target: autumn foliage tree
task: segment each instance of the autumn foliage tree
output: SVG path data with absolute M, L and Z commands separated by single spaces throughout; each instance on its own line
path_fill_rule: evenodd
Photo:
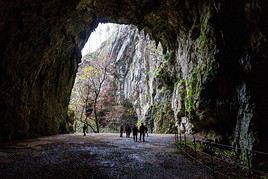
M 103 58 L 92 61 L 90 63 L 87 67 L 83 69 L 83 73 L 80 77 L 84 84 L 83 84 L 81 96 L 83 103 L 84 101 L 83 111 L 85 110 L 87 111 L 85 120 L 84 121 L 94 132 L 99 133 L 100 129 L 100 120 L 98 116 L 98 112 L 101 108 L 101 106 L 97 103 L 99 103 L 99 99 L 104 90 L 107 81 L 109 77 L 109 75 L 108 71 L 110 63 L 110 59 L 106 57 L 107 58 Z M 91 110 L 93 113 L 93 115 L 90 114 Z M 94 123 L 91 122 L 94 121 Z
M 120 104 L 116 98 L 116 93 L 113 81 L 112 69 L 111 61 L 108 56 L 103 56 L 99 55 L 96 57 L 88 59 L 80 64 L 80 67 L 72 93 L 70 105 L 76 114 L 76 120 L 89 126 L 92 131 L 96 133 L 100 133 L 100 128 L 106 126 L 114 121 L 118 121 L 125 111 L 124 106 Z
M 136 114 L 133 106 L 125 105 L 131 103 L 125 103 L 121 97 L 124 94 L 118 94 L 118 90 L 115 78 L 116 78 L 115 73 L 116 75 L 114 64 L 109 55 L 106 51 L 98 50 L 97 51 L 89 54 L 85 56 L 82 62 L 79 67 L 74 87 L 72 93 L 69 107 L 74 111 L 75 115 L 75 124 L 74 128 L 77 129 L 78 127 L 81 131 L 82 125 L 86 124 L 93 132 L 99 133 L 101 129 L 111 131 L 117 131 L 120 125 L 127 122 L 129 123 L 133 121 L 132 119 L 136 118 Z

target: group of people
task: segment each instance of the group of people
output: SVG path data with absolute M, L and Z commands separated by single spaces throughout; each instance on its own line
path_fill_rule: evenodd
M 145 135 L 146 133 L 148 137 L 148 129 L 142 122 L 141 125 L 139 128 L 135 125 L 133 125 L 132 129 L 131 126 L 129 124 L 121 125 L 120 128 L 120 137 L 123 137 L 123 133 L 125 130 L 126 136 L 126 137 L 130 137 L 131 132 L 133 133 L 133 137 L 134 141 L 138 142 L 137 141 L 138 135 L 138 131 L 140 134 L 140 138 L 139 140 L 144 142 L 145 140 Z

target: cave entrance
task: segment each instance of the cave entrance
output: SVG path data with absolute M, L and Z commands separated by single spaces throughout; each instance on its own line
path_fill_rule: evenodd
M 113 22 L 136 25 L 140 28 L 144 28 L 156 41 L 160 41 L 165 49 L 173 50 L 174 54 L 167 53 L 166 59 L 171 59 L 176 55 L 175 60 L 160 61 L 157 57 L 151 58 L 151 53 L 146 46 L 138 45 L 134 47 L 137 58 L 142 55 L 152 62 L 147 64 L 147 60 L 127 66 L 123 63 L 130 59 L 135 62 L 134 58 L 116 58 L 116 67 L 120 67 L 119 72 L 124 71 L 124 67 L 134 69 L 132 75 L 126 76 L 122 94 L 130 98 L 138 118 L 141 113 L 148 125 L 152 123 L 152 117 L 155 132 L 170 132 L 169 128 L 174 126 L 174 111 L 176 119 L 189 115 L 192 120 L 184 119 L 195 122 L 194 127 L 200 130 L 213 131 L 212 136 L 220 135 L 244 151 L 250 150 L 254 147 L 267 149 L 267 132 L 265 127 L 267 122 L 267 105 L 268 96 L 266 90 L 267 79 L 267 41 L 265 40 L 268 35 L 267 24 L 267 3 L 251 3 L 244 1 L 233 3 L 222 1 L 163 1 L 157 0 L 135 1 L 78 0 L 65 2 L 64 7 L 61 1 L 51 1 L 47 2 L 35 1 L 28 3 L 21 1 L 9 1 L 1 4 L 0 47 L 0 112 L 1 120 L 0 141 L 54 134 L 58 133 L 60 124 L 65 125 L 67 108 L 78 62 L 81 58 L 80 51 L 86 39 L 99 22 Z M 123 57 L 130 53 L 123 53 L 122 48 L 113 48 Z M 147 76 L 141 71 L 148 71 Z M 138 85 L 132 85 L 134 80 Z
M 156 73 L 156 69 L 162 60 L 163 55 L 161 45 L 157 48 L 155 43 L 143 30 L 139 31 L 136 26 L 130 25 L 122 25 L 109 23 L 99 24 L 91 34 L 87 42 L 82 50 L 82 59 L 79 66 L 71 96 L 69 107 L 69 116 L 70 120 L 73 124 L 73 128 L 75 132 L 82 132 L 85 124 L 89 132 L 119 132 L 120 126 L 127 124 L 133 127 L 134 124 L 138 126 L 145 122 L 147 126 L 153 122 L 145 118 L 146 114 L 153 100 L 152 92 L 149 88 L 152 84 Z M 155 63 L 148 63 L 154 59 Z

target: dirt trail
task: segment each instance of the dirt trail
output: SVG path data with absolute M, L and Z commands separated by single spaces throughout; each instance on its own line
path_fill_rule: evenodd
M 146 138 L 146 142 L 135 142 L 130 138 L 120 138 L 118 134 L 90 134 L 85 137 L 80 134 L 73 134 L 69 135 L 60 135 L 35 139 L 22 141 L 11 144 L 4 144 L 0 145 L 0 178 L 82 178 L 107 179 L 124 178 L 129 179 L 134 178 L 143 179 L 164 179 L 185 178 L 189 179 L 196 178 L 210 178 L 207 172 L 203 168 L 194 165 L 182 155 L 176 153 L 173 142 L 173 135 L 150 135 Z

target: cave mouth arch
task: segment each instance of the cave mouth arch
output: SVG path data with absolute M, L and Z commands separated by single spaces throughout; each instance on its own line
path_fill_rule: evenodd
M 129 124 L 132 128 L 135 124 L 139 126 L 143 123 L 153 131 L 153 120 L 145 120 L 145 116 L 149 108 L 152 104 L 153 98 L 148 86 L 152 84 L 156 74 L 157 68 L 164 59 L 163 50 L 160 43 L 156 46 L 155 41 L 150 38 L 143 30 L 138 30 L 137 26 L 108 23 L 104 24 L 100 24 L 91 34 L 82 52 L 83 55 L 81 63 L 79 65 L 71 97 L 68 113 L 75 117 L 74 127 L 74 131 L 81 131 L 85 123 L 91 132 L 119 132 L 121 125 Z M 101 91 L 97 95 L 93 91 Z M 149 98 L 145 101 L 141 100 L 146 97 Z M 102 72 L 95 75 L 93 72 Z M 104 83 L 99 84 L 102 79 Z M 93 113 L 96 109 L 97 114 Z M 103 69 L 107 66 L 107 70 Z M 98 123 L 98 130 L 96 126 Z
M 259 5 L 242 2 L 227 3 L 222 1 L 175 1 L 171 0 L 120 1 L 115 0 L 107 1 L 76 0 L 64 2 L 58 1 L 24 3 L 15 1 L 2 2 L 0 8 L 0 33 L 0 73 L 0 106 L 1 122 L 0 140 L 6 140 L 56 134 L 60 123 L 66 121 L 67 108 L 77 68 L 81 58 L 81 51 L 86 41 L 99 22 L 106 23 L 132 24 L 146 31 L 156 42 L 161 42 L 163 48 L 173 50 L 176 58 L 173 65 L 180 74 L 182 81 L 178 82 L 175 91 L 179 94 L 179 89 L 186 87 L 186 105 L 184 110 L 187 115 L 199 115 L 200 128 L 206 128 L 204 121 L 216 126 L 219 133 L 225 133 L 225 137 L 231 136 L 236 146 L 247 148 L 252 148 L 256 142 L 258 147 L 267 149 L 267 133 L 265 128 L 267 121 L 267 96 L 265 84 L 267 84 L 267 43 L 264 38 L 268 36 L 267 11 L 267 3 L 263 2 Z M 177 116 L 185 115 L 176 108 Z M 198 88 L 201 83 L 203 88 Z M 179 103 L 174 101 L 174 105 Z M 199 104 L 198 108 L 194 105 Z
M 3 117 L 1 121 L 2 130 L 1 131 L 1 140 L 32 137 L 43 135 L 49 135 L 58 133 L 59 125 L 66 120 L 67 108 L 73 83 L 75 78 L 76 71 L 81 59 L 81 51 L 92 31 L 97 27 L 98 23 L 106 23 L 131 24 L 135 25 L 140 29 L 144 29 L 157 43 L 161 42 L 165 51 L 168 47 L 173 49 L 177 43 L 175 39 L 182 29 L 178 27 L 189 27 L 183 24 L 187 23 L 180 13 L 191 8 L 189 12 L 194 13 L 202 11 L 200 4 L 196 4 L 190 8 L 188 4 L 181 4 L 177 2 L 162 3 L 162 1 L 147 1 L 138 3 L 123 1 L 91 1 L 84 0 L 69 2 L 63 8 L 58 0 L 47 4 L 39 3 L 31 3 L 26 6 L 22 2 L 16 3 L 12 1 L 1 6 L 5 15 L 1 16 L 2 21 L 4 25 L 2 29 L 6 35 L 1 38 L 3 48 L 1 48 L 1 59 L 5 59 L 1 62 L 1 103 L 1 113 Z M 12 14 L 16 6 L 16 14 Z M 8 64 L 14 64 L 7 68 Z M 172 13 L 167 9 L 172 9 Z

